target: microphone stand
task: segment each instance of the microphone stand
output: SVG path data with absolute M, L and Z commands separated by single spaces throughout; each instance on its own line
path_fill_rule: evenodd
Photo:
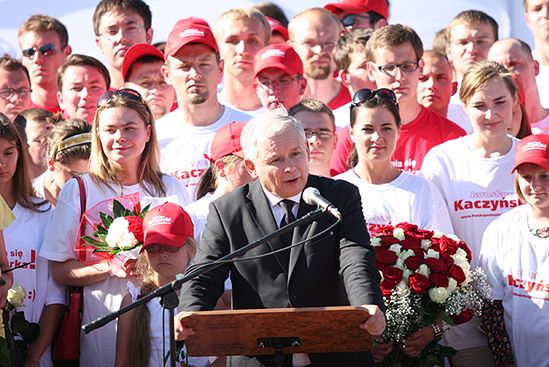
M 210 263 L 206 263 L 188 272 L 184 275 L 179 274 L 175 280 L 159 288 L 153 292 L 120 309 L 120 310 L 110 313 L 82 326 L 82 328 L 86 334 L 96 329 L 101 327 L 117 318 L 121 315 L 141 305 L 145 304 L 152 299 L 157 297 L 161 297 L 161 303 L 169 310 L 170 326 L 170 363 L 172 367 L 176 366 L 174 323 L 175 314 L 175 310 L 179 303 L 179 300 L 176 292 L 181 288 L 183 284 L 222 265 L 227 261 L 239 257 L 248 251 L 274 238 L 292 230 L 297 226 L 311 222 L 323 213 L 322 209 L 317 209 L 308 213 L 302 217 L 246 245 L 241 248 L 218 259 Z

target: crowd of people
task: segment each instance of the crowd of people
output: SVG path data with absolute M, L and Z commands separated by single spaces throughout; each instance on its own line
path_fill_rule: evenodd
M 175 323 L 176 338 L 182 341 L 201 331 L 184 326 L 187 312 L 204 310 L 342 306 L 363 306 L 371 316 L 357 327 L 375 340 L 370 352 L 285 354 L 283 361 L 266 356 L 187 357 L 178 364 L 193 366 L 375 366 L 397 348 L 410 358 L 417 358 L 428 344 L 437 340 L 457 351 L 446 363 L 452 366 L 549 366 L 549 347 L 543 341 L 549 329 L 549 251 L 549 40 L 549 0 L 524 0 L 525 19 L 535 39 L 535 50 L 519 38 L 498 39 L 498 23 L 487 13 L 472 9 L 457 14 L 428 47 L 414 30 L 414 24 L 390 24 L 388 0 L 345 0 L 303 10 L 289 20 L 275 2 L 225 10 L 213 24 L 191 15 L 176 22 L 164 42 L 153 44 L 152 13 L 145 0 L 100 0 L 90 21 L 106 64 L 89 55 L 73 54 L 67 29 L 57 18 L 44 14 L 31 15 L 18 29 L 19 55 L 0 56 L 0 270 L 0 306 L 5 307 L 10 287 L 17 283 L 26 290 L 24 318 L 40 325 L 40 335 L 27 348 L 24 367 L 57 365 L 51 354 L 68 303 L 67 289 L 81 286 L 84 324 L 127 305 L 169 283 L 194 263 L 213 262 L 316 209 L 301 197 L 306 188 L 313 187 L 340 211 L 340 219 L 326 214 L 246 253 L 251 260 L 225 263 L 183 285 Z M 460 237 L 472 251 L 471 265 L 485 270 L 494 300 L 483 314 L 455 327 L 439 319 L 394 344 L 384 339 L 385 308 L 369 230 L 401 221 Z M 168 315 L 157 299 L 80 338 L 79 366 L 163 366 L 169 362 Z M 87 211 L 118 198 L 129 198 L 139 207 L 151 204 L 142 224 L 142 245 L 134 258 L 121 264 L 82 245 Z

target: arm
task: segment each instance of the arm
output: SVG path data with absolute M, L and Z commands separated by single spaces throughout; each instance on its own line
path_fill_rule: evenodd
M 3 286 L 0 286 L 0 308 L 4 307 L 6 303 L 8 290 L 10 289 L 13 284 L 13 273 L 11 272 L 1 274 L 1 278 L 6 282 Z M 7 257 L 6 248 L 3 235 L 3 231 L 0 229 L 0 269 L 3 271 L 9 269 L 9 263 Z
M 486 333 L 489 347 L 492 352 L 495 366 L 499 367 L 504 366 L 513 366 L 514 364 L 512 350 L 507 332 L 505 327 L 504 318 L 504 309 L 501 301 L 494 301 L 493 303 L 485 305 L 481 318 L 481 324 L 485 333 Z
M 52 270 L 55 281 L 62 285 L 83 286 L 89 285 L 104 280 L 111 276 L 110 269 L 110 263 L 106 260 L 94 265 L 88 266 L 81 263 L 76 260 L 70 259 L 63 262 L 52 261 Z
M 134 320 L 135 314 L 135 309 L 121 315 L 118 319 L 118 325 L 116 341 L 116 352 L 115 367 L 121 367 L 128 366 L 128 343 L 129 337 L 132 331 L 132 325 Z M 121 308 L 128 305 L 132 302 L 130 294 L 127 294 L 123 299 L 121 304 Z
M 36 366 L 45 351 L 50 345 L 55 335 L 56 334 L 64 312 L 65 306 L 61 304 L 53 304 L 45 306 L 39 322 L 40 328 L 40 333 L 38 338 L 31 344 L 29 346 L 27 357 L 25 363 L 25 367 L 29 367 Z

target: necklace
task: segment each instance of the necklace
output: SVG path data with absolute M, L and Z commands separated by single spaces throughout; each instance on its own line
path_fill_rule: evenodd
M 549 227 L 546 227 L 542 228 L 529 228 L 531 234 L 539 238 L 549 238 Z

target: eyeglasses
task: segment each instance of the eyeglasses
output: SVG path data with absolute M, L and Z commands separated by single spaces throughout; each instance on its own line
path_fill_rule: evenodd
M 56 46 L 52 44 L 44 44 L 43 46 L 37 47 L 29 48 L 22 50 L 22 54 L 23 56 L 28 58 L 33 59 L 35 54 L 39 51 L 42 56 L 46 57 L 50 56 L 54 54 L 56 49 Z
M 361 104 L 370 100 L 377 96 L 381 101 L 387 102 L 397 106 L 397 99 L 395 93 L 391 90 L 386 88 L 382 88 L 375 90 L 365 88 L 357 91 L 353 97 L 352 102 L 350 106 L 351 109 L 360 106 Z
M 149 245 L 143 249 L 149 253 L 158 253 L 161 251 L 169 253 L 174 253 L 178 252 L 181 247 L 168 246 L 158 245 Z
M 24 97 L 28 96 L 31 91 L 30 89 L 23 87 L 21 88 L 16 88 L 18 89 L 10 88 L 0 89 L 0 98 L 4 99 L 5 100 L 9 100 L 15 95 L 20 98 L 24 98 Z
M 419 65 L 419 61 L 409 61 L 401 64 L 395 64 L 377 65 L 373 64 L 379 71 L 390 76 L 395 77 L 397 73 L 398 69 L 399 69 L 403 72 L 409 73 L 417 70 Z
M 310 129 L 306 129 L 304 130 L 306 138 L 309 139 L 316 135 L 318 138 L 324 140 L 332 138 L 334 136 L 334 132 L 330 130 L 322 129 L 314 130 Z
M 139 92 L 129 88 L 123 88 L 118 90 L 108 91 L 100 96 L 97 102 L 97 106 L 98 108 L 108 103 L 112 100 L 114 96 L 118 96 L 130 99 L 135 101 L 144 103 L 144 102 Z
M 348 14 L 341 19 L 341 22 L 345 28 L 352 28 L 356 22 L 357 18 L 366 19 L 371 22 L 372 18 L 368 15 L 350 14 Z
M 260 86 L 266 89 L 270 89 L 270 90 L 274 89 L 275 86 L 279 86 L 280 88 L 284 88 L 289 86 L 293 81 L 298 79 L 300 77 L 298 76 L 292 78 L 288 77 L 284 77 L 277 80 L 259 79 L 257 81 Z

